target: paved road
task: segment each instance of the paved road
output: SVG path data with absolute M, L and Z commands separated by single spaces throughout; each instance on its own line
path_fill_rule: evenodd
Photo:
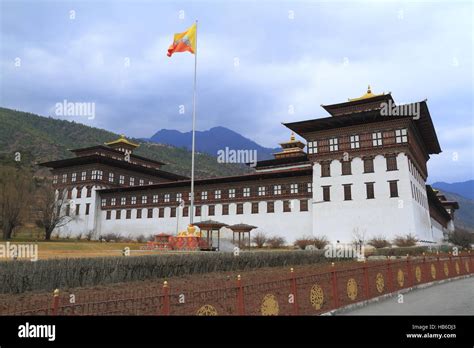
M 419 289 L 403 294 L 403 303 L 398 303 L 398 298 L 395 296 L 376 303 L 370 304 L 364 307 L 342 313 L 339 315 L 474 315 L 474 277 L 472 277 L 435 285 L 427 288 Z

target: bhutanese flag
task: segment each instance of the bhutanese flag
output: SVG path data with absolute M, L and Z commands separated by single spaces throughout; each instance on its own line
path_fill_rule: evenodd
M 173 44 L 169 47 L 167 55 L 171 57 L 173 53 L 188 51 L 195 55 L 196 49 L 196 23 L 184 32 L 175 34 L 174 37 Z

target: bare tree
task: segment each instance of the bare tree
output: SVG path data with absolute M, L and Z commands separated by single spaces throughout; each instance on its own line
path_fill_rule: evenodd
M 21 224 L 29 213 L 29 206 L 28 202 L 31 202 L 31 195 L 33 186 L 32 175 L 25 170 L 11 167 L 2 167 L 0 170 L 0 221 L 3 232 L 3 239 L 7 240 L 11 238 L 14 229 Z
M 252 237 L 252 242 L 256 244 L 257 246 L 257 248 L 263 248 L 264 245 L 267 241 L 267 235 L 263 232 L 257 232 L 253 238 Z
M 70 208 L 66 208 L 70 203 L 67 197 L 67 189 L 59 190 L 55 190 L 49 181 L 41 185 L 37 192 L 38 216 L 36 223 L 39 227 L 44 228 L 45 234 L 45 240 L 50 240 L 52 234 L 55 229 L 64 226 L 73 220 L 71 216 L 73 213 Z M 70 210 L 68 215 L 65 210 Z

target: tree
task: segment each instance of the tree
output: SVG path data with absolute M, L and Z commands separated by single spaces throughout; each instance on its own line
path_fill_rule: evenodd
M 72 211 L 69 215 L 65 213 L 65 207 L 70 204 L 69 200 L 67 198 L 67 189 L 59 190 L 55 190 L 51 183 L 49 181 L 42 184 L 37 191 L 37 203 L 38 211 L 37 209 L 38 218 L 35 223 L 40 227 L 45 229 L 45 240 L 50 240 L 54 229 L 64 226 L 74 219 L 70 215 Z
M 263 248 L 263 247 L 267 240 L 267 237 L 265 233 L 263 232 L 257 232 L 253 238 L 252 237 L 252 242 L 256 244 L 257 248 Z
M 466 249 L 471 249 L 471 244 L 474 244 L 474 233 L 470 232 L 467 230 L 458 226 L 456 226 L 455 230 L 449 233 L 448 232 L 447 238 L 448 242 Z
M 23 169 L 8 167 L 0 167 L 0 221 L 3 232 L 3 239 L 6 240 L 11 239 L 13 230 L 23 222 L 29 212 L 29 207 L 28 203 L 31 202 L 33 185 L 32 175 Z

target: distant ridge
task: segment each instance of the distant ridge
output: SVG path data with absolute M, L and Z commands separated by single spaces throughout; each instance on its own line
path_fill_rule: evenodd
M 474 200 L 474 180 L 467 180 L 469 181 L 451 183 L 441 182 L 434 182 L 431 186 L 437 189 L 454 193 L 469 199 Z

